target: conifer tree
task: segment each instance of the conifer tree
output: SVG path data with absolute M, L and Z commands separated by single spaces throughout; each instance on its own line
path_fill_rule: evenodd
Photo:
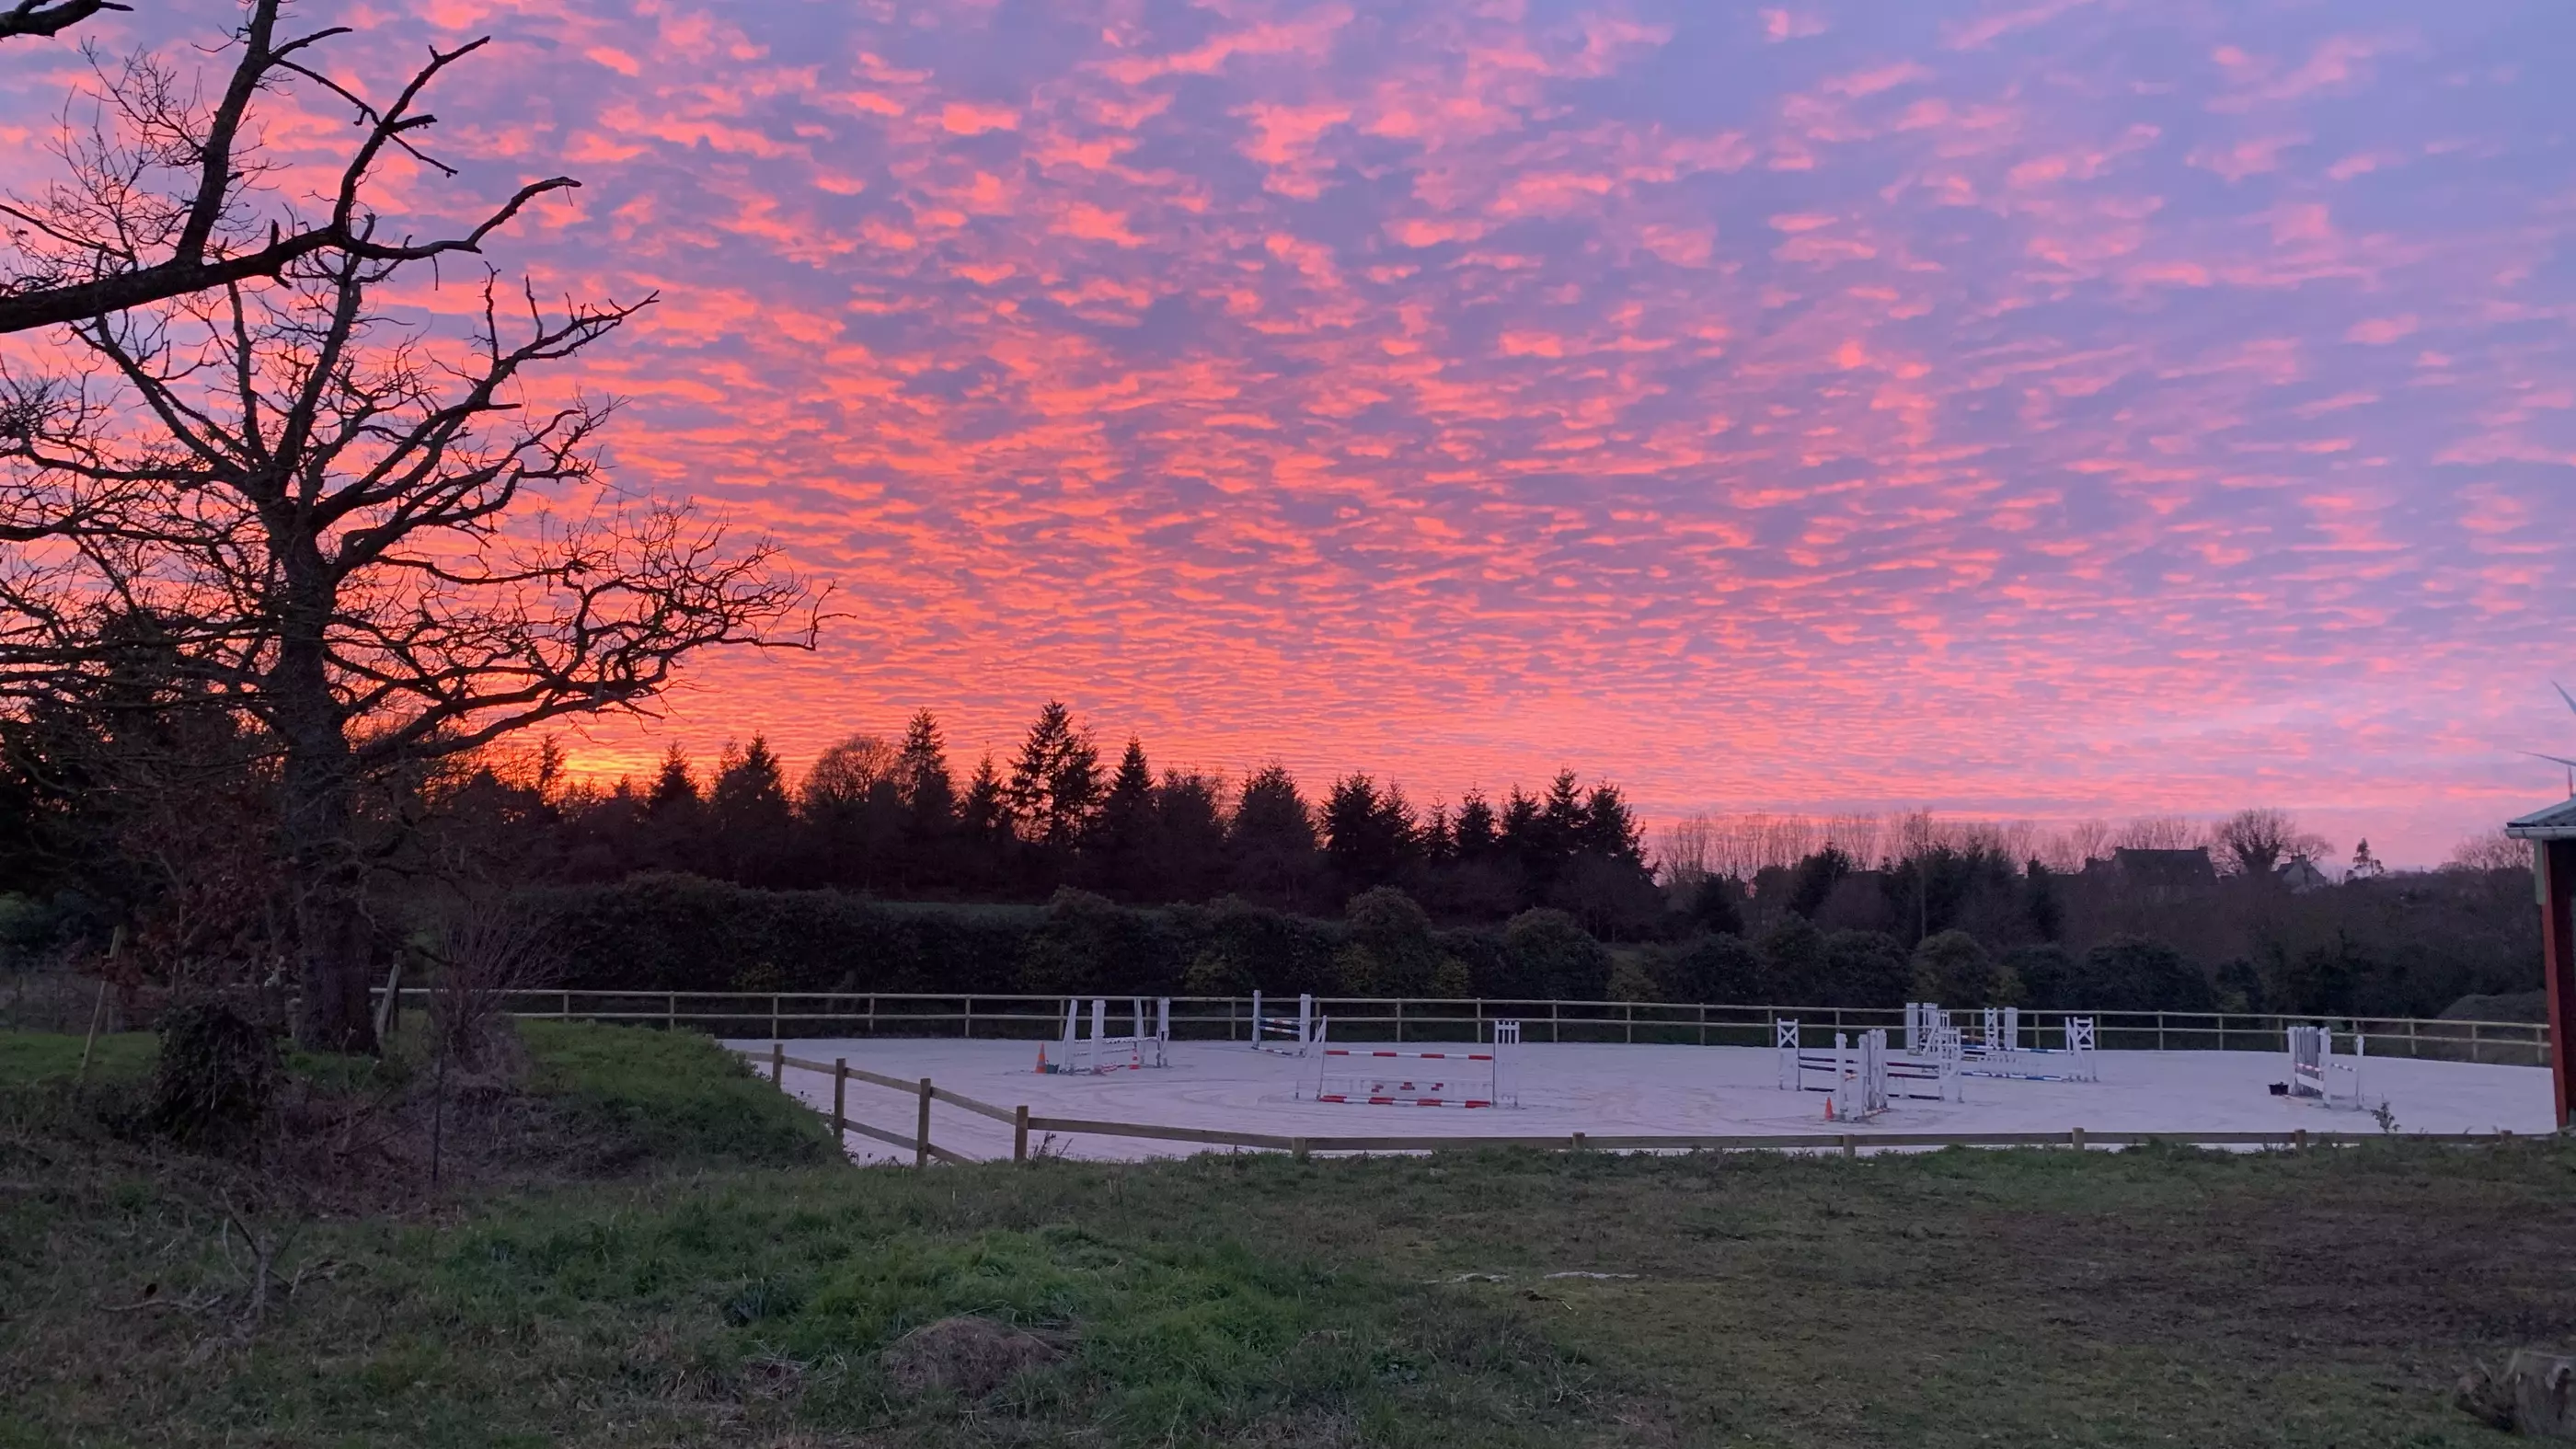
M 692 774 L 690 761 L 681 746 L 675 742 L 668 747 L 646 798 L 646 809 L 656 814 L 693 807 L 700 803 L 699 791 Z
M 1156 820 L 1153 777 L 1139 739 L 1131 735 L 1101 804 L 1090 842 L 1102 882 L 1119 898 L 1132 898 L 1150 888 L 1152 842 Z
M 1238 886 L 1248 894 L 1294 906 L 1305 902 L 1316 862 L 1315 821 L 1294 780 L 1281 763 L 1274 761 L 1248 777 L 1239 797 L 1228 837 Z
M 944 753 L 944 741 L 935 716 L 927 708 L 917 711 L 909 723 L 894 769 L 899 794 L 909 814 L 910 834 L 918 841 L 932 838 L 952 824 L 956 806 L 956 791 Z
M 786 850 L 793 817 L 781 766 L 763 737 L 755 735 L 746 748 L 726 748 L 708 798 L 707 813 L 720 869 L 735 880 L 756 885 L 772 884 Z
M 1015 762 L 1005 792 L 1023 838 L 1061 850 L 1077 845 L 1090 825 L 1099 805 L 1100 786 L 1097 750 L 1073 722 L 1068 706 L 1050 699 L 1034 722 Z
M 964 872 L 971 884 L 987 888 L 1005 879 L 1015 839 L 1007 791 L 990 752 L 982 756 L 969 780 L 957 811 L 957 828 L 964 859 Z
M 1456 814 L 1452 835 L 1452 848 L 1457 858 L 1463 861 L 1480 860 L 1495 851 L 1499 843 L 1499 827 L 1495 812 L 1480 790 L 1470 788 L 1464 796 Z

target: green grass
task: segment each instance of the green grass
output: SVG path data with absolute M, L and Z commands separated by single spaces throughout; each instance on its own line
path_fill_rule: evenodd
M 0 1136 L 0 1444 L 219 1444 L 1574 1444 L 2507 1446 L 2445 1401 L 2458 1370 L 2521 1346 L 2576 1346 L 2576 1150 L 2550 1141 L 2462 1151 L 2398 1142 L 2317 1154 L 1949 1152 L 1861 1161 L 1745 1155 L 1653 1159 L 1496 1153 L 1304 1163 L 1247 1154 L 1127 1166 L 1056 1161 L 927 1171 L 798 1165 L 812 1121 L 708 1043 L 646 1031 L 557 1026 L 528 1033 L 541 1085 L 655 1154 L 626 1177 L 461 1198 L 402 1215 L 304 1220 L 267 1208 L 279 1275 L 304 1284 L 245 1327 L 243 1282 L 217 1243 L 213 1203 L 199 1178 L 137 1154 Z M 908 1331 L 962 1313 L 1038 1330 L 1067 1351 L 980 1402 L 896 1393 L 877 1354 Z
M 0 1031 L 0 1088 L 68 1083 L 78 1072 L 84 1045 L 83 1035 Z M 158 1046 L 152 1033 L 107 1033 L 96 1039 L 89 1075 L 91 1081 L 138 1081 L 150 1075 Z
M 586 1024 L 530 1021 L 519 1025 L 535 1064 L 530 1089 L 550 1099 L 575 1128 L 615 1140 L 636 1157 L 667 1164 L 707 1162 L 779 1166 L 827 1162 L 831 1157 L 829 1126 L 761 1079 L 740 1057 L 695 1033 Z

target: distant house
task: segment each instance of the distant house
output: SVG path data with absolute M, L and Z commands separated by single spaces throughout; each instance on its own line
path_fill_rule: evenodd
M 2137 895 L 2158 899 L 2179 899 L 2207 895 L 2216 888 L 2216 869 L 2206 848 L 2172 849 L 2141 849 L 2124 847 L 2115 849 L 2111 865 L 2124 885 Z
M 2275 877 L 2291 894 L 2305 894 L 2332 884 L 2332 880 L 2305 855 L 2297 855 L 2275 869 Z
M 2088 860 L 2082 875 L 2087 880 L 2106 883 L 2131 900 L 2164 903 L 2201 899 L 2215 892 L 2217 881 L 2215 866 L 2206 848 L 2152 849 L 2118 847 L 2109 859 Z

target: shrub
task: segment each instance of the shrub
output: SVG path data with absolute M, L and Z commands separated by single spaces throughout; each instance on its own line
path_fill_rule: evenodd
M 1834 993 L 1827 983 L 1824 934 L 1802 915 L 1788 914 L 1762 936 L 1757 948 L 1765 967 L 1766 984 L 1782 1004 L 1834 1004 L 1824 999 Z
M 1419 996 L 1430 992 L 1439 956 L 1426 912 L 1399 889 L 1380 886 L 1353 897 L 1344 910 L 1351 941 L 1335 959 L 1344 991 L 1381 996 Z
M 1703 936 L 1684 948 L 1659 954 L 1655 959 L 1660 993 L 1665 1000 L 1684 1002 L 1765 1004 L 1772 1000 L 1767 964 L 1752 946 L 1735 934 Z
M 1882 931 L 1844 930 L 1832 933 L 1824 942 L 1825 979 L 1819 1003 L 1833 1006 L 1882 1008 L 1902 1005 L 1912 984 L 1912 966 L 1902 944 Z
M 1607 990 L 1612 964 L 1607 950 L 1564 911 L 1543 908 L 1523 912 L 1506 924 L 1503 946 L 1514 974 L 1527 988 L 1524 995 L 1565 1000 L 1601 1000 Z
M 1606 986 L 1607 1000 L 1633 1003 L 1657 1001 L 1661 999 L 1656 983 L 1645 966 L 1634 960 L 1622 960 L 1614 966 Z
M 221 998 L 206 997 L 180 1001 L 165 1008 L 159 1022 L 160 1042 L 152 1089 L 151 1126 L 186 1144 L 207 1147 L 235 1147 L 253 1139 L 265 1125 L 281 1071 L 281 1056 L 272 1030 Z
M 2051 1008 L 2086 1005 L 2072 999 L 2069 994 L 2077 978 L 2076 964 L 2063 947 L 2052 943 L 2020 946 L 2006 954 L 2004 964 L 2020 984 L 2023 1004 L 2030 1007 Z
M 2021 1004 L 2020 983 L 2008 967 L 1996 961 L 1970 933 L 1955 929 L 1929 936 L 1914 949 L 1911 965 L 1911 988 L 1920 999 L 1965 1008 Z
M 2107 941 L 2086 953 L 2069 996 L 2073 1003 L 2087 1008 L 2110 1011 L 2210 1010 L 2213 996 L 2207 979 L 2171 945 L 2155 939 L 2131 936 Z

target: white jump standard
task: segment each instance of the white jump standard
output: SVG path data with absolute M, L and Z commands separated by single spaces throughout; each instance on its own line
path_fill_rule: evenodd
M 1297 1095 L 1315 1102 L 1365 1105 L 1468 1108 L 1517 1107 L 1520 1103 L 1502 1068 L 1506 1049 L 1520 1044 L 1520 1022 L 1496 1021 L 1492 1046 L 1432 1049 L 1330 1045 L 1320 1029 L 1313 1043 L 1314 1077 Z
M 1849 1034 L 1837 1032 L 1832 1052 L 1801 1048 L 1801 1023 L 1791 1019 L 1776 1019 L 1775 1029 L 1780 1089 L 1828 1092 L 1827 1118 L 1835 1121 L 1865 1120 L 1889 1109 L 1892 1096 L 1920 1099 L 1948 1099 L 1958 1091 L 1953 1070 L 1943 1063 L 1891 1062 L 1887 1054 L 1887 1033 L 1883 1028 L 1862 1032 L 1856 1045 Z M 1902 1090 L 1892 1085 L 1900 1081 L 1909 1084 Z
M 1168 1066 L 1169 998 L 1155 1000 L 1152 1031 L 1148 1030 L 1146 998 L 1130 998 L 1134 1018 L 1132 1034 L 1112 1037 L 1106 1031 L 1108 1000 L 1095 998 L 1089 1003 L 1090 1037 L 1080 1035 L 1083 1002 L 1079 999 L 1068 1000 L 1059 1058 L 1051 1062 L 1041 1045 L 1037 1071 L 1050 1074 L 1092 1074 Z
M 2360 1110 L 2362 1106 L 2361 1067 L 2366 1055 L 2366 1039 L 2359 1033 L 2351 1033 L 2352 1051 L 2340 1060 L 2334 1055 L 2332 1030 L 2322 1026 L 2294 1025 L 2286 1029 L 2291 1072 L 2287 1096 L 2318 1101 L 2330 1107 Z
M 1951 1013 L 1931 1002 L 1908 1002 L 1905 1007 L 1906 1054 L 1914 1058 L 1952 1056 L 1956 1074 L 1986 1078 L 2058 1082 L 2098 1082 L 2095 1018 L 2069 1016 L 2062 1018 L 2063 1046 L 2022 1046 L 2023 1030 L 2018 1007 L 1982 1007 L 1975 1031 L 1958 1026 Z M 2034 1026 L 2031 1035 L 2037 1037 L 2041 1028 Z
M 1313 995 L 1300 993 L 1297 1012 L 1294 1016 L 1265 1014 L 1262 995 L 1257 989 L 1252 996 L 1252 1047 L 1256 1050 L 1297 1057 L 1307 1056 L 1311 1047 L 1323 1037 L 1324 1021 L 1315 1013 Z

